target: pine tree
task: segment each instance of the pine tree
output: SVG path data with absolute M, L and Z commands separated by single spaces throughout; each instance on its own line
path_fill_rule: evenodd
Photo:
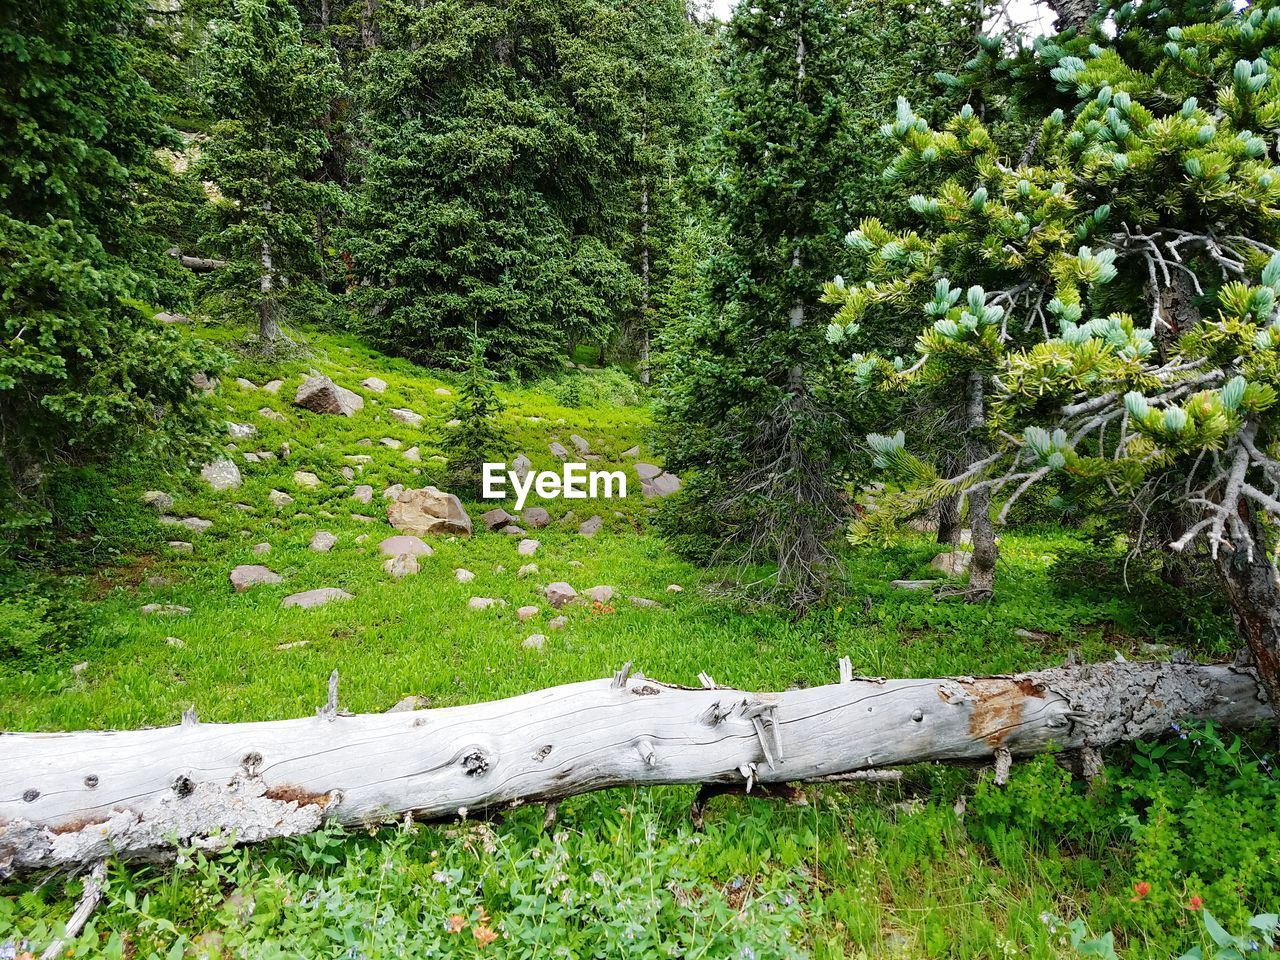
M 333 184 L 317 181 L 323 155 L 328 147 L 322 125 L 339 85 L 339 70 L 331 50 L 304 42 L 296 9 L 286 0 L 230 0 L 224 17 L 213 21 L 204 55 L 208 71 L 204 84 L 210 110 L 217 119 L 204 146 L 199 169 L 221 192 L 218 229 L 207 238 L 207 248 L 225 256 L 230 263 L 212 274 L 218 301 L 255 316 L 260 340 L 269 347 L 280 337 L 280 319 L 285 310 L 311 310 L 323 295 L 316 283 L 321 271 L 321 254 L 316 245 L 316 220 L 321 209 L 336 202 Z
M 173 141 L 160 116 L 153 93 L 134 68 L 131 28 L 139 12 L 130 0 L 55 0 L 38 4 L 6 4 L 0 14 L 0 136 L 0 294 L 3 347 L 0 351 L 0 452 L 6 468 L 0 479 L 6 494 L 31 492 L 46 465 L 121 458 L 165 448 L 178 453 L 205 422 L 191 376 L 216 365 L 215 355 L 154 320 L 155 278 L 144 269 L 160 252 L 146 246 L 154 240 L 140 225 L 135 206 L 143 179 L 163 177 L 154 150 Z
M 492 377 L 486 365 L 484 342 L 476 335 L 472 341 L 470 359 L 461 384 L 453 412 L 457 425 L 449 429 L 440 445 L 448 459 L 447 482 L 451 488 L 477 499 L 481 494 L 483 463 L 502 461 L 508 441 L 498 424 L 498 419 L 504 407 L 496 392 Z
M 1140 549 L 1152 535 L 1177 554 L 1201 548 L 1214 566 L 1263 681 L 1280 695 L 1280 593 L 1274 563 L 1274 524 L 1279 518 L 1276 401 L 1280 378 L 1280 172 L 1274 145 L 1256 131 L 1272 129 L 1280 112 L 1280 5 L 1266 3 L 1237 12 L 1228 4 L 1125 5 L 1115 11 L 1116 37 L 1107 37 L 1092 20 L 1018 55 L 976 57 L 964 82 L 1025 83 L 1024 105 L 1062 98 L 1012 158 L 969 106 L 937 129 L 903 104 L 887 131 L 901 148 L 893 170 L 909 189 L 916 230 L 894 231 L 868 220 L 851 237 L 864 258 L 857 282 L 830 284 L 827 296 L 842 306 L 828 337 L 840 343 L 885 309 L 921 308 L 928 321 L 911 359 L 862 350 L 851 358 L 855 378 L 869 388 L 911 389 L 956 369 L 982 372 L 987 399 L 974 425 L 988 451 L 960 474 L 942 474 L 907 451 L 907 431 L 870 438 L 877 457 L 906 485 L 903 493 L 883 498 L 853 533 L 870 536 L 948 492 L 1003 498 L 1001 521 L 1026 491 L 1049 484 L 1064 498 L 1088 493 L 1128 516 L 1131 541 Z
M 366 94 L 369 146 L 345 244 L 352 261 L 351 290 L 367 330 L 388 348 L 415 359 L 464 366 L 476 325 L 493 358 L 518 374 L 535 371 L 556 363 L 568 343 L 607 340 L 635 301 L 638 283 L 620 253 L 631 214 L 627 189 L 624 97 L 617 54 L 623 30 L 617 10 L 607 0 L 444 0 L 421 7 L 383 5 L 376 17 L 382 43 L 368 56 Z

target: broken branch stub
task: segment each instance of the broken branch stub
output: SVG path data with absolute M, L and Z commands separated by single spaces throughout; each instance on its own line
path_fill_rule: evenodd
M 1251 668 L 1229 665 L 1103 663 L 998 677 L 882 680 L 853 678 L 842 670 L 842 683 L 777 693 L 753 693 L 719 687 L 691 689 L 661 683 L 624 669 L 612 678 L 554 687 L 507 700 L 390 714 L 345 715 L 336 709 L 303 719 L 231 724 L 200 724 L 192 714 L 178 727 L 122 732 L 18 733 L 0 735 L 0 874 L 84 866 L 113 855 L 126 859 L 158 859 L 171 854 L 174 841 L 206 849 L 310 832 L 330 821 L 365 826 L 410 816 L 427 819 L 486 812 L 530 802 L 548 802 L 609 787 L 671 784 L 752 785 L 828 779 L 850 773 L 928 761 L 987 762 L 1034 754 L 1053 744 L 1065 749 L 1100 748 L 1119 741 L 1159 736 L 1176 720 L 1210 719 L 1222 728 L 1240 728 L 1275 721 L 1264 688 Z

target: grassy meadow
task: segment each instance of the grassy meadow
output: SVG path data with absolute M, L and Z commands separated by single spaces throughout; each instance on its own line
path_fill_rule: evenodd
M 214 492 L 185 464 L 143 475 L 91 474 L 78 481 L 86 535 L 58 546 L 67 578 L 91 614 L 57 654 L 0 665 L 0 730 L 74 730 L 172 724 L 190 706 L 206 721 L 270 720 L 309 714 L 324 700 L 329 671 L 339 670 L 342 708 L 378 712 L 413 694 L 443 707 L 607 675 L 629 660 L 651 677 L 693 685 L 700 670 L 734 686 L 772 690 L 833 681 L 842 655 L 863 675 L 922 676 L 1000 672 L 1058 664 L 1072 650 L 1085 659 L 1168 655 L 1175 647 L 1209 659 L 1232 649 L 1232 629 L 1222 611 L 1144 581 L 1126 584 L 1121 549 L 1034 524 L 1003 533 L 998 598 L 978 606 L 892 589 L 892 579 L 925 576 L 937 548 L 922 534 L 847 555 L 844 600 L 800 620 L 743 602 L 722 589 L 723 572 L 700 570 L 672 555 L 652 527 L 662 502 L 643 499 L 624 451 L 636 444 L 652 463 L 649 410 L 618 372 L 569 369 L 554 379 L 500 390 L 512 458 L 523 451 L 539 470 L 560 466 L 547 445 L 580 433 L 602 459 L 591 467 L 628 470 L 626 500 L 543 502 L 553 516 L 532 559 L 516 554 L 517 538 L 479 530 L 472 539 L 433 538 L 419 574 L 396 580 L 383 571 L 376 543 L 391 534 L 382 489 L 443 483 L 437 444 L 452 414 L 452 379 L 376 353 L 353 337 L 309 332 L 299 358 L 281 363 L 236 355 L 229 331 L 207 328 L 236 358 L 211 398 L 221 420 L 255 426 L 257 435 L 225 442 L 244 479 L 238 489 Z M 1074 957 L 1062 918 L 1114 933 L 1120 957 L 1169 957 L 1208 940 L 1187 898 L 1200 895 L 1230 930 L 1280 900 L 1280 845 L 1261 842 L 1280 820 L 1280 792 L 1262 767 L 1264 747 L 1194 730 L 1189 738 L 1113 756 L 1106 784 L 1087 792 L 1049 759 L 1019 765 L 1007 790 L 992 788 L 989 771 L 919 766 L 894 783 L 806 788 L 801 802 L 728 797 L 713 801 L 702 834 L 688 824 L 692 788 L 608 792 L 566 800 L 553 830 L 542 830 L 542 808 L 519 809 L 497 820 L 323 834 L 154 867 L 113 866 L 106 900 L 67 956 L 307 958 L 460 957 Z M 0 957 L 24 957 L 65 921 L 81 888 L 77 879 L 0 886 Z M 317 369 L 366 399 L 352 419 L 300 411 L 290 400 L 306 372 Z M 567 606 L 564 630 L 550 630 L 541 588 L 552 581 L 615 587 L 610 606 Z M 139 499 L 149 489 L 174 496 L 173 516 L 213 522 L 203 534 L 164 524 Z M 234 593 L 227 574 L 249 562 L 268 565 L 284 582 Z M 280 607 L 286 594 L 337 586 L 354 597 L 312 610 Z M 327 554 L 307 546 L 322 529 L 338 537 Z M 402 406 L 426 417 L 418 428 L 389 416 Z M 186 606 L 188 615 L 143 613 L 146 604 Z M 595 512 L 605 525 L 592 539 L 576 531 Z M 468 610 L 473 596 L 504 599 L 508 606 Z M 370 375 L 388 382 L 382 395 L 359 386 Z M 374 488 L 370 505 L 351 498 L 358 483 Z M 523 624 L 514 611 L 529 603 L 543 610 Z M 294 471 L 315 473 L 314 490 L 295 484 Z M 541 651 L 521 645 L 533 633 L 547 636 Z M 267 498 L 276 489 L 294 500 L 278 509 Z M 171 550 L 170 540 L 190 541 L 191 554 Z M 631 596 L 659 601 L 659 608 L 633 606 Z M 469 505 L 473 520 L 495 503 Z

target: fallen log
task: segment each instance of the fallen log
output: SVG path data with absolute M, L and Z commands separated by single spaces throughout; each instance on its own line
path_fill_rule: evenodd
M 209 272 L 226 266 L 227 261 L 209 258 L 194 257 L 182 254 L 178 248 L 170 248 L 167 253 L 179 261 L 182 266 L 195 272 Z
M 841 775 L 922 762 L 1007 762 L 1055 746 L 1092 753 L 1116 742 L 1161 736 L 1175 721 L 1211 720 L 1221 728 L 1242 728 L 1275 721 L 1264 687 L 1248 666 L 1118 662 L 1072 666 L 1010 676 L 883 680 L 854 678 L 846 660 L 838 684 L 771 694 L 719 688 L 704 675 L 705 689 L 688 689 L 620 671 L 614 678 L 555 687 L 509 699 L 465 706 L 370 715 L 346 715 L 337 709 L 336 687 L 315 717 L 267 722 L 204 724 L 189 710 L 179 726 L 134 732 L 0 733 L 0 876 L 32 870 L 81 868 L 110 856 L 155 860 L 169 855 L 176 843 L 210 849 L 315 831 L 328 821 L 367 826 L 392 819 L 466 816 L 613 787 L 663 784 L 754 785 L 830 779 Z

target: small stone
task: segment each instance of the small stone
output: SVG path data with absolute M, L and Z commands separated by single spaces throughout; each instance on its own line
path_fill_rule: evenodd
M 642 462 L 638 462 L 632 466 L 637 476 L 640 480 L 651 480 L 657 477 L 663 473 L 663 469 L 653 464 Z
M 79 677 L 87 670 L 89 665 L 87 661 L 83 661 L 73 665 L 71 668 L 71 672 L 74 677 Z
M 239 488 L 241 481 L 240 471 L 234 462 L 229 459 L 223 458 L 204 466 L 201 471 L 201 477 L 213 490 L 218 491 Z
M 593 601 L 603 605 L 609 603 L 613 596 L 615 590 L 610 586 L 605 586 L 601 585 L 590 588 L 584 591 L 584 595 Z
M 265 555 L 271 553 L 271 544 L 267 542 L 262 542 L 253 546 L 252 551 L 254 555 Z
M 585 455 L 591 453 L 589 441 L 577 434 L 572 434 L 570 438 L 577 452 L 581 455 Z
M 534 574 L 539 572 L 538 564 L 531 563 L 520 567 L 517 573 L 518 577 L 523 577 Z
M 276 455 L 273 451 L 263 450 L 255 451 L 255 454 L 260 461 L 272 461 L 276 459 Z
M 174 498 L 170 495 L 162 491 L 152 490 L 144 492 L 140 499 L 143 504 L 149 506 L 162 513 L 166 512 L 172 508 L 174 504 Z
M 558 616 L 548 621 L 548 628 L 552 630 L 563 630 L 567 625 L 567 618 L 563 616 Z
M 401 423 L 415 427 L 420 427 L 424 421 L 424 417 L 410 409 L 404 408 L 394 408 L 389 411 L 390 416 Z
M 555 582 L 550 584 L 545 588 L 544 593 L 549 603 L 557 610 L 578 598 L 577 592 L 572 586 L 565 582 Z
M 487 530 L 491 532 L 514 522 L 518 519 L 510 514 L 504 509 L 500 508 L 495 508 L 486 512 L 481 516 L 481 520 Z
M 253 512 L 253 508 L 251 505 L 243 503 L 237 503 L 233 505 L 235 509 L 241 512 Z
M 248 379 L 241 377 L 236 377 L 235 382 L 241 389 L 248 390 L 257 390 L 257 385 Z
M 377 377 L 371 376 L 361 381 L 361 385 L 373 392 L 381 394 L 387 389 L 387 382 Z
M 191 377 L 192 385 L 203 392 L 209 393 L 214 391 L 217 388 L 218 380 L 209 378 L 204 372 L 198 372 Z
M 244 454 L 244 461 L 251 463 L 256 463 L 260 462 L 260 457 L 255 453 L 251 452 Z
M 547 527 L 550 522 L 550 516 L 548 512 L 545 508 L 537 507 L 531 507 L 524 510 L 521 518 L 525 525 L 533 529 L 541 529 Z
M 391 449 L 400 449 L 402 443 L 397 439 L 389 437 L 384 437 L 379 440 L 380 444 Z
M 259 415 L 266 419 L 276 422 L 285 422 L 288 420 L 284 415 L 269 407 L 263 407 L 258 410 Z
M 666 591 L 670 593 L 677 593 L 682 592 L 684 588 L 680 585 L 674 583 L 667 586 Z
M 358 485 L 350 497 L 364 504 L 370 504 L 373 496 L 373 489 L 371 485 Z
M 159 322 L 169 324 L 188 324 L 190 321 L 189 317 L 180 313 L 164 311 L 156 314 L 155 319 Z
M 296 471 L 293 475 L 293 482 L 298 486 L 311 489 L 316 488 L 320 486 L 320 480 L 316 474 L 308 471 Z
M 193 546 L 190 542 L 180 541 L 169 541 L 167 545 L 172 551 L 179 553 L 184 553 L 188 554 L 193 553 Z
M 320 588 L 284 597 L 281 607 L 297 607 L 308 609 L 320 606 L 332 601 L 353 599 L 352 595 L 338 588 Z
M 660 608 L 661 604 L 651 599 L 631 595 L 628 599 L 631 604 L 639 608 Z
M 386 711 L 386 713 L 393 713 L 410 712 L 428 708 L 431 702 L 429 698 L 419 695 L 411 695 L 402 699 Z
M 518 554 L 522 556 L 533 556 L 540 546 L 540 542 L 532 539 L 522 539 L 517 547 Z
M 454 418 L 446 422 L 445 426 L 449 428 L 456 428 L 461 425 L 461 419 Z
M 598 515 L 594 515 L 578 527 L 579 534 L 585 537 L 591 538 L 602 529 L 604 521 L 602 517 Z
M 165 638 L 165 643 L 170 646 L 177 648 L 182 648 L 186 645 L 183 640 L 177 637 L 170 636 Z
M 468 583 L 473 581 L 476 575 L 471 571 L 461 568 L 454 568 L 455 579 L 460 583 Z
M 1043 642 L 1052 639 L 1051 635 L 1043 632 L 1019 628 L 1013 630 L 1013 634 L 1019 638 L 1035 642 Z M 1156 653 L 1157 654 L 1170 652 L 1170 647 L 1163 650 L 1151 651 L 1144 648 L 1154 646 L 1165 646 L 1163 645 L 1142 644 L 1144 654 Z
M 640 457 L 640 449 L 638 445 L 630 448 L 622 453 L 622 456 L 632 458 Z
M 369 464 L 373 462 L 373 457 L 370 455 L 356 454 L 358 455 L 345 455 L 344 459 L 358 466 L 361 466 Z
M 278 393 L 283 385 L 283 381 L 278 379 L 274 379 L 263 385 L 262 389 L 267 392 L 274 394 Z
M 263 565 L 241 565 L 234 568 L 229 575 L 230 582 L 236 592 L 240 593 L 259 585 L 274 585 L 282 582 L 282 577 Z
M 416 556 L 406 553 L 387 559 L 382 565 L 382 569 L 390 575 L 397 579 L 410 575 L 418 574 L 421 568 Z
M 358 394 L 337 385 L 327 376 L 308 376 L 295 394 L 294 404 L 316 413 L 338 415 L 350 417 L 363 408 L 364 400 Z
M 153 603 L 144 605 L 140 608 L 140 612 L 146 615 L 186 615 L 190 613 L 191 609 L 184 606 L 173 604 L 166 604 Z
M 234 439 L 246 439 L 256 435 L 258 432 L 257 427 L 251 424 L 228 422 L 228 434 Z
M 658 498 L 668 496 L 679 491 L 682 485 L 678 477 L 668 472 L 664 472 L 652 479 L 642 479 L 641 484 L 641 493 L 644 498 Z
M 317 531 L 310 540 L 309 547 L 311 551 L 329 553 L 338 540 L 337 536 L 327 531 Z
M 522 644 L 523 648 L 541 651 L 547 638 L 541 634 L 535 634 L 526 638 Z
M 395 500 L 404 489 L 403 484 L 395 484 L 386 488 L 385 488 L 381 495 L 383 499 Z
M 563 445 L 558 442 L 552 442 L 549 446 L 550 452 L 556 457 L 561 460 L 567 460 L 569 456 L 567 449 Z
M 896 589 L 906 591 L 919 591 L 932 589 L 938 581 L 930 580 L 895 580 L 890 584 Z
M 282 643 L 275 646 L 275 651 L 285 651 L 306 646 L 311 642 L 305 639 L 304 640 Z
M 485 597 L 471 597 L 468 602 L 468 607 L 473 610 L 482 610 L 487 609 L 495 605 L 506 605 L 505 601 L 497 599 Z
M 418 446 L 412 446 L 403 452 L 402 456 L 407 460 L 413 462 L 421 462 L 421 454 Z
M 376 521 L 374 517 L 358 513 L 351 513 L 351 519 L 363 523 L 371 523 Z
M 930 562 L 930 567 L 948 576 L 959 576 L 967 572 L 972 561 L 973 554 L 967 551 L 961 551 L 957 550 L 939 554 Z
M 211 521 L 195 517 L 187 517 L 177 522 L 182 526 L 194 533 L 203 533 L 212 527 L 213 523 Z
M 440 387 L 434 390 L 435 395 L 439 396 L 444 397 L 452 396 L 452 392 L 446 388 Z
M 294 498 L 282 491 L 273 489 L 268 496 L 269 501 L 274 507 L 281 508 L 290 505 L 294 503 Z
M 520 453 L 512 464 L 512 469 L 519 480 L 523 482 L 532 468 L 532 461 L 526 456 Z
M 569 560 L 569 566 L 576 568 L 581 568 L 584 566 L 582 562 L 577 560 Z
M 509 524 L 501 528 L 500 532 L 505 535 L 514 537 L 515 536 L 524 537 L 525 531 L 519 526 L 513 524 Z
M 517 609 L 517 615 L 520 621 L 523 622 L 535 617 L 540 613 L 540 609 L 536 606 L 523 606 Z
M 408 535 L 396 535 L 385 539 L 379 543 L 379 550 L 383 555 L 394 557 L 402 555 L 433 555 L 434 550 L 419 537 Z

